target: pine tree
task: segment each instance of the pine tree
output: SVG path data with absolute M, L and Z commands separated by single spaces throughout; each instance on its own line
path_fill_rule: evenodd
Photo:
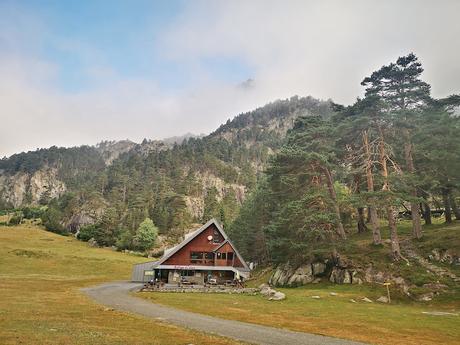
M 404 155 L 408 174 L 415 175 L 415 166 L 414 166 L 412 138 L 413 121 L 417 112 L 431 102 L 430 93 L 430 85 L 420 79 L 423 69 L 421 64 L 412 52 L 406 56 L 399 57 L 396 62 L 382 67 L 363 80 L 361 84 L 366 87 L 366 96 L 377 96 L 385 102 L 388 106 L 388 110 L 394 114 L 397 127 L 401 129 L 404 142 Z M 420 210 L 417 192 L 417 187 L 415 184 L 411 189 L 412 200 L 410 201 L 413 226 L 413 236 L 416 238 L 422 238 L 422 232 L 420 218 Z

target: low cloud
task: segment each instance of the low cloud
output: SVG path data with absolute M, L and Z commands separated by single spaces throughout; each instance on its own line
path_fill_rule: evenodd
M 59 40 L 58 45 L 84 57 L 85 64 L 83 72 L 90 81 L 88 87 L 75 91 L 63 90 L 58 83 L 61 66 L 55 61 L 49 61 L 41 52 L 44 42 L 52 36 L 43 20 L 25 11 L 0 11 L 0 88 L 0 114 L 1 119 L 0 156 L 52 145 L 68 146 L 94 143 L 106 139 L 129 139 L 139 141 L 145 138 L 160 138 L 190 132 L 199 133 L 211 131 L 232 116 L 278 98 L 286 98 L 298 93 L 349 104 L 363 92 L 359 82 L 377 68 L 411 51 L 420 56 L 425 68 L 425 79 L 432 84 L 434 95 L 438 97 L 458 92 L 460 48 L 456 41 L 460 35 L 460 27 L 457 22 L 460 5 L 458 1 L 338 1 L 206 1 L 187 3 L 178 17 L 160 32 L 145 32 L 147 43 L 149 35 L 162 38 L 146 48 L 161 53 L 159 58 L 184 68 L 190 76 L 188 82 L 174 89 L 165 87 L 155 78 L 127 77 L 112 68 L 108 59 L 98 49 L 79 42 Z M 232 59 L 245 66 L 250 73 L 239 82 L 214 75 L 206 66 L 209 59 Z

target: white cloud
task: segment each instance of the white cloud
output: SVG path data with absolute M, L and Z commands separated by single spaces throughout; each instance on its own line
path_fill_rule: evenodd
M 6 13 L 12 18 L 0 25 L 0 114 L 1 119 L 0 156 L 24 150 L 55 145 L 69 146 L 96 142 L 103 139 L 126 139 L 159 138 L 189 132 L 209 132 L 230 117 L 275 99 L 289 97 L 295 94 L 333 99 L 348 104 L 363 92 L 359 82 L 377 68 L 410 51 L 419 55 L 426 69 L 425 79 L 432 84 L 434 96 L 443 96 L 459 91 L 460 67 L 460 48 L 457 42 L 460 32 L 457 22 L 460 5 L 459 1 L 339 1 L 254 1 L 206 1 L 189 3 L 178 18 L 160 33 L 151 34 L 163 38 L 157 42 L 156 51 L 163 51 L 162 59 L 171 59 L 185 67 L 191 77 L 190 85 L 173 91 L 164 88 L 156 80 L 125 78 L 114 71 L 98 49 L 75 41 L 57 41 L 59 47 L 81 56 L 92 85 L 83 91 L 71 92 L 61 90 L 56 82 L 59 75 L 59 66 L 47 60 L 39 53 L 43 41 L 51 35 L 42 21 L 23 10 Z M 251 88 L 244 88 L 216 77 L 208 70 L 206 62 L 210 58 L 236 59 L 248 65 L 252 73 L 243 79 L 254 78 Z M 18 16 L 22 29 L 18 31 L 14 16 Z

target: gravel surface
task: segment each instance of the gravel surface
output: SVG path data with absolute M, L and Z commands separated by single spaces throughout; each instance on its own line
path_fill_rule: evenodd
M 363 345 L 363 343 L 311 334 L 270 327 L 230 320 L 227 320 L 181 310 L 156 304 L 130 295 L 131 290 L 139 289 L 141 285 L 137 283 L 123 282 L 113 282 L 94 287 L 82 289 L 83 291 L 97 302 L 115 309 L 134 313 L 165 322 L 207 333 L 219 335 L 254 344 L 273 345 Z

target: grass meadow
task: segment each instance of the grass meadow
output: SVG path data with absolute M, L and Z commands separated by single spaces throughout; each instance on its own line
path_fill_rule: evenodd
M 210 294 L 138 293 L 137 295 L 153 302 L 204 314 L 282 328 L 362 341 L 382 345 L 449 345 L 460 344 L 460 286 L 445 277 L 440 281 L 449 285 L 450 292 L 437 297 L 432 302 L 414 302 L 396 291 L 391 291 L 393 299 L 391 305 L 363 302 L 362 298 L 367 297 L 375 301 L 379 296 L 386 295 L 385 286 L 355 285 L 335 285 L 327 283 L 313 284 L 303 287 L 278 289 L 286 294 L 286 300 L 274 302 L 267 300 L 261 296 Z M 370 244 L 369 234 L 351 236 L 347 244 L 338 250 L 355 260 L 376 262 L 382 269 L 394 265 L 389 256 L 387 247 L 376 248 Z M 414 246 L 422 253 L 428 253 L 434 248 L 460 248 L 460 223 L 447 226 L 438 223 L 425 228 L 424 239 L 414 242 Z M 440 279 L 417 265 L 408 266 L 402 261 L 397 267 L 391 267 L 412 283 L 421 284 Z M 401 240 L 410 237 L 410 222 L 401 222 L 399 226 Z M 248 285 L 256 286 L 268 280 L 270 272 L 266 273 Z M 423 312 L 442 311 L 458 315 L 434 316 Z M 451 271 L 459 274 L 459 268 L 450 266 Z M 383 228 L 383 237 L 388 238 L 387 229 Z M 311 298 L 320 295 L 320 299 Z M 350 302 L 352 298 L 356 303 Z
M 35 226 L 26 225 L 13 227 L 0 227 L 0 344 L 5 345 L 15 344 L 36 345 L 47 344 L 74 345 L 79 344 L 83 345 L 104 344 L 111 345 L 140 344 L 204 344 L 209 345 L 220 344 L 224 345 L 239 344 L 234 341 L 200 333 L 129 314 L 111 310 L 95 303 L 79 291 L 80 288 L 108 281 L 129 279 L 132 264 L 144 259 L 116 252 L 108 249 L 92 248 L 70 237 L 66 237 L 47 232 Z

